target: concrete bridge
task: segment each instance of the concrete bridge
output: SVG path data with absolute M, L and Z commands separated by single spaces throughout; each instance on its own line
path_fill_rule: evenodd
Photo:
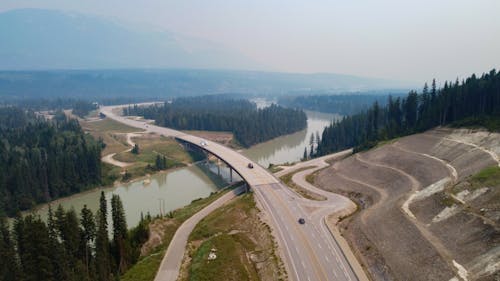
M 179 131 L 153 125 L 141 120 L 136 120 L 120 116 L 122 108 L 129 105 L 101 107 L 100 111 L 107 117 L 124 124 L 168 137 L 172 137 L 204 150 L 216 156 L 237 172 L 255 193 L 256 199 L 264 209 L 269 218 L 273 233 L 280 247 L 288 275 L 288 280 L 305 280 L 309 281 L 318 280 L 357 280 L 357 278 L 331 233 L 327 230 L 323 218 L 314 220 L 301 203 L 304 199 L 292 192 L 285 186 L 271 173 L 243 155 L 229 148 L 217 143 Z M 176 280 L 183 254 L 184 248 L 181 253 L 172 252 L 169 248 L 155 280 Z M 298 218 L 306 218 L 306 224 L 302 225 L 298 223 Z M 249 162 L 254 168 L 248 167 Z M 339 205 L 343 204 L 339 200 Z

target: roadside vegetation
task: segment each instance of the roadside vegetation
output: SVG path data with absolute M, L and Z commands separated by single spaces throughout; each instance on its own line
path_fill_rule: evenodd
M 282 170 L 283 170 L 283 168 L 277 165 L 270 163 L 268 167 L 268 170 L 272 173 L 276 173 Z
M 293 182 L 292 178 L 295 174 L 308 169 L 314 168 L 314 166 L 307 166 L 294 171 L 290 173 L 284 175 L 279 178 L 288 186 L 297 193 L 303 197 L 307 199 L 321 201 L 326 200 L 325 196 L 320 195 L 305 189 L 298 185 Z
M 125 273 L 121 276 L 120 280 L 127 281 L 153 281 L 158 270 L 166 250 L 176 231 L 183 222 L 202 209 L 220 197 L 231 189 L 240 185 L 235 183 L 235 185 L 221 191 L 212 194 L 206 198 L 195 199 L 188 205 L 168 213 L 165 217 L 157 218 L 153 219 L 149 226 L 150 239 L 146 242 L 141 250 L 141 256 L 138 262 Z
M 241 196 L 213 212 L 205 218 L 195 227 L 188 240 L 188 252 L 184 259 L 179 280 L 286 280 L 286 274 L 282 263 L 277 255 L 276 243 L 273 239 L 269 226 L 261 220 L 253 195 L 249 193 Z M 215 254 L 215 258 L 208 260 L 210 253 Z

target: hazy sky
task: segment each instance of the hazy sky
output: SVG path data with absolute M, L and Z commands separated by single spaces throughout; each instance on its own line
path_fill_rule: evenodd
M 445 0 L 433 1 L 427 0 L 413 1 L 391 0 L 316 0 L 308 1 L 284 0 L 280 1 L 268 0 L 157 0 L 145 1 L 117 0 L 0 0 L 0 11 L 24 7 L 57 9 L 99 15 L 120 20 L 154 25 L 172 31 L 213 41 L 240 52 L 262 65 L 268 70 L 295 72 L 327 72 L 386 78 L 392 78 L 420 82 L 436 77 L 441 80 L 467 76 L 473 72 L 479 73 L 500 67 L 500 0 Z

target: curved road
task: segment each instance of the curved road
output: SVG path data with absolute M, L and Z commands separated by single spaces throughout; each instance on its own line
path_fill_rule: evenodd
M 217 156 L 234 169 L 250 186 L 253 190 L 257 199 L 270 217 L 271 227 L 275 230 L 276 238 L 281 248 L 289 279 L 298 281 L 303 280 L 307 281 L 320 280 L 358 280 L 352 269 L 332 235 L 325 230 L 324 221 L 319 220 L 306 211 L 303 205 L 304 199 L 290 190 L 265 169 L 239 153 L 222 145 L 172 129 L 152 125 L 142 121 L 133 120 L 114 114 L 112 110 L 122 108 L 129 105 L 101 107 L 101 112 L 109 118 L 130 126 L 144 129 L 148 132 L 152 132 L 169 137 L 173 137 L 200 147 Z M 180 266 L 180 262 L 165 261 L 165 257 L 155 280 L 175 280 Z M 300 225 L 297 221 L 301 217 L 306 219 L 306 224 Z M 250 169 L 246 166 L 251 162 L 255 168 Z M 338 201 L 340 205 L 335 207 L 340 209 L 345 207 Z M 179 254 L 177 258 L 182 259 L 183 254 Z M 207 145 L 200 145 L 204 141 Z

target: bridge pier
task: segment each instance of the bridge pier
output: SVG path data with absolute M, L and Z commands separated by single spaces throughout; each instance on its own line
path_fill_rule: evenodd
M 230 174 L 230 181 L 232 184 L 233 180 L 233 170 L 230 166 L 229 168 Z

